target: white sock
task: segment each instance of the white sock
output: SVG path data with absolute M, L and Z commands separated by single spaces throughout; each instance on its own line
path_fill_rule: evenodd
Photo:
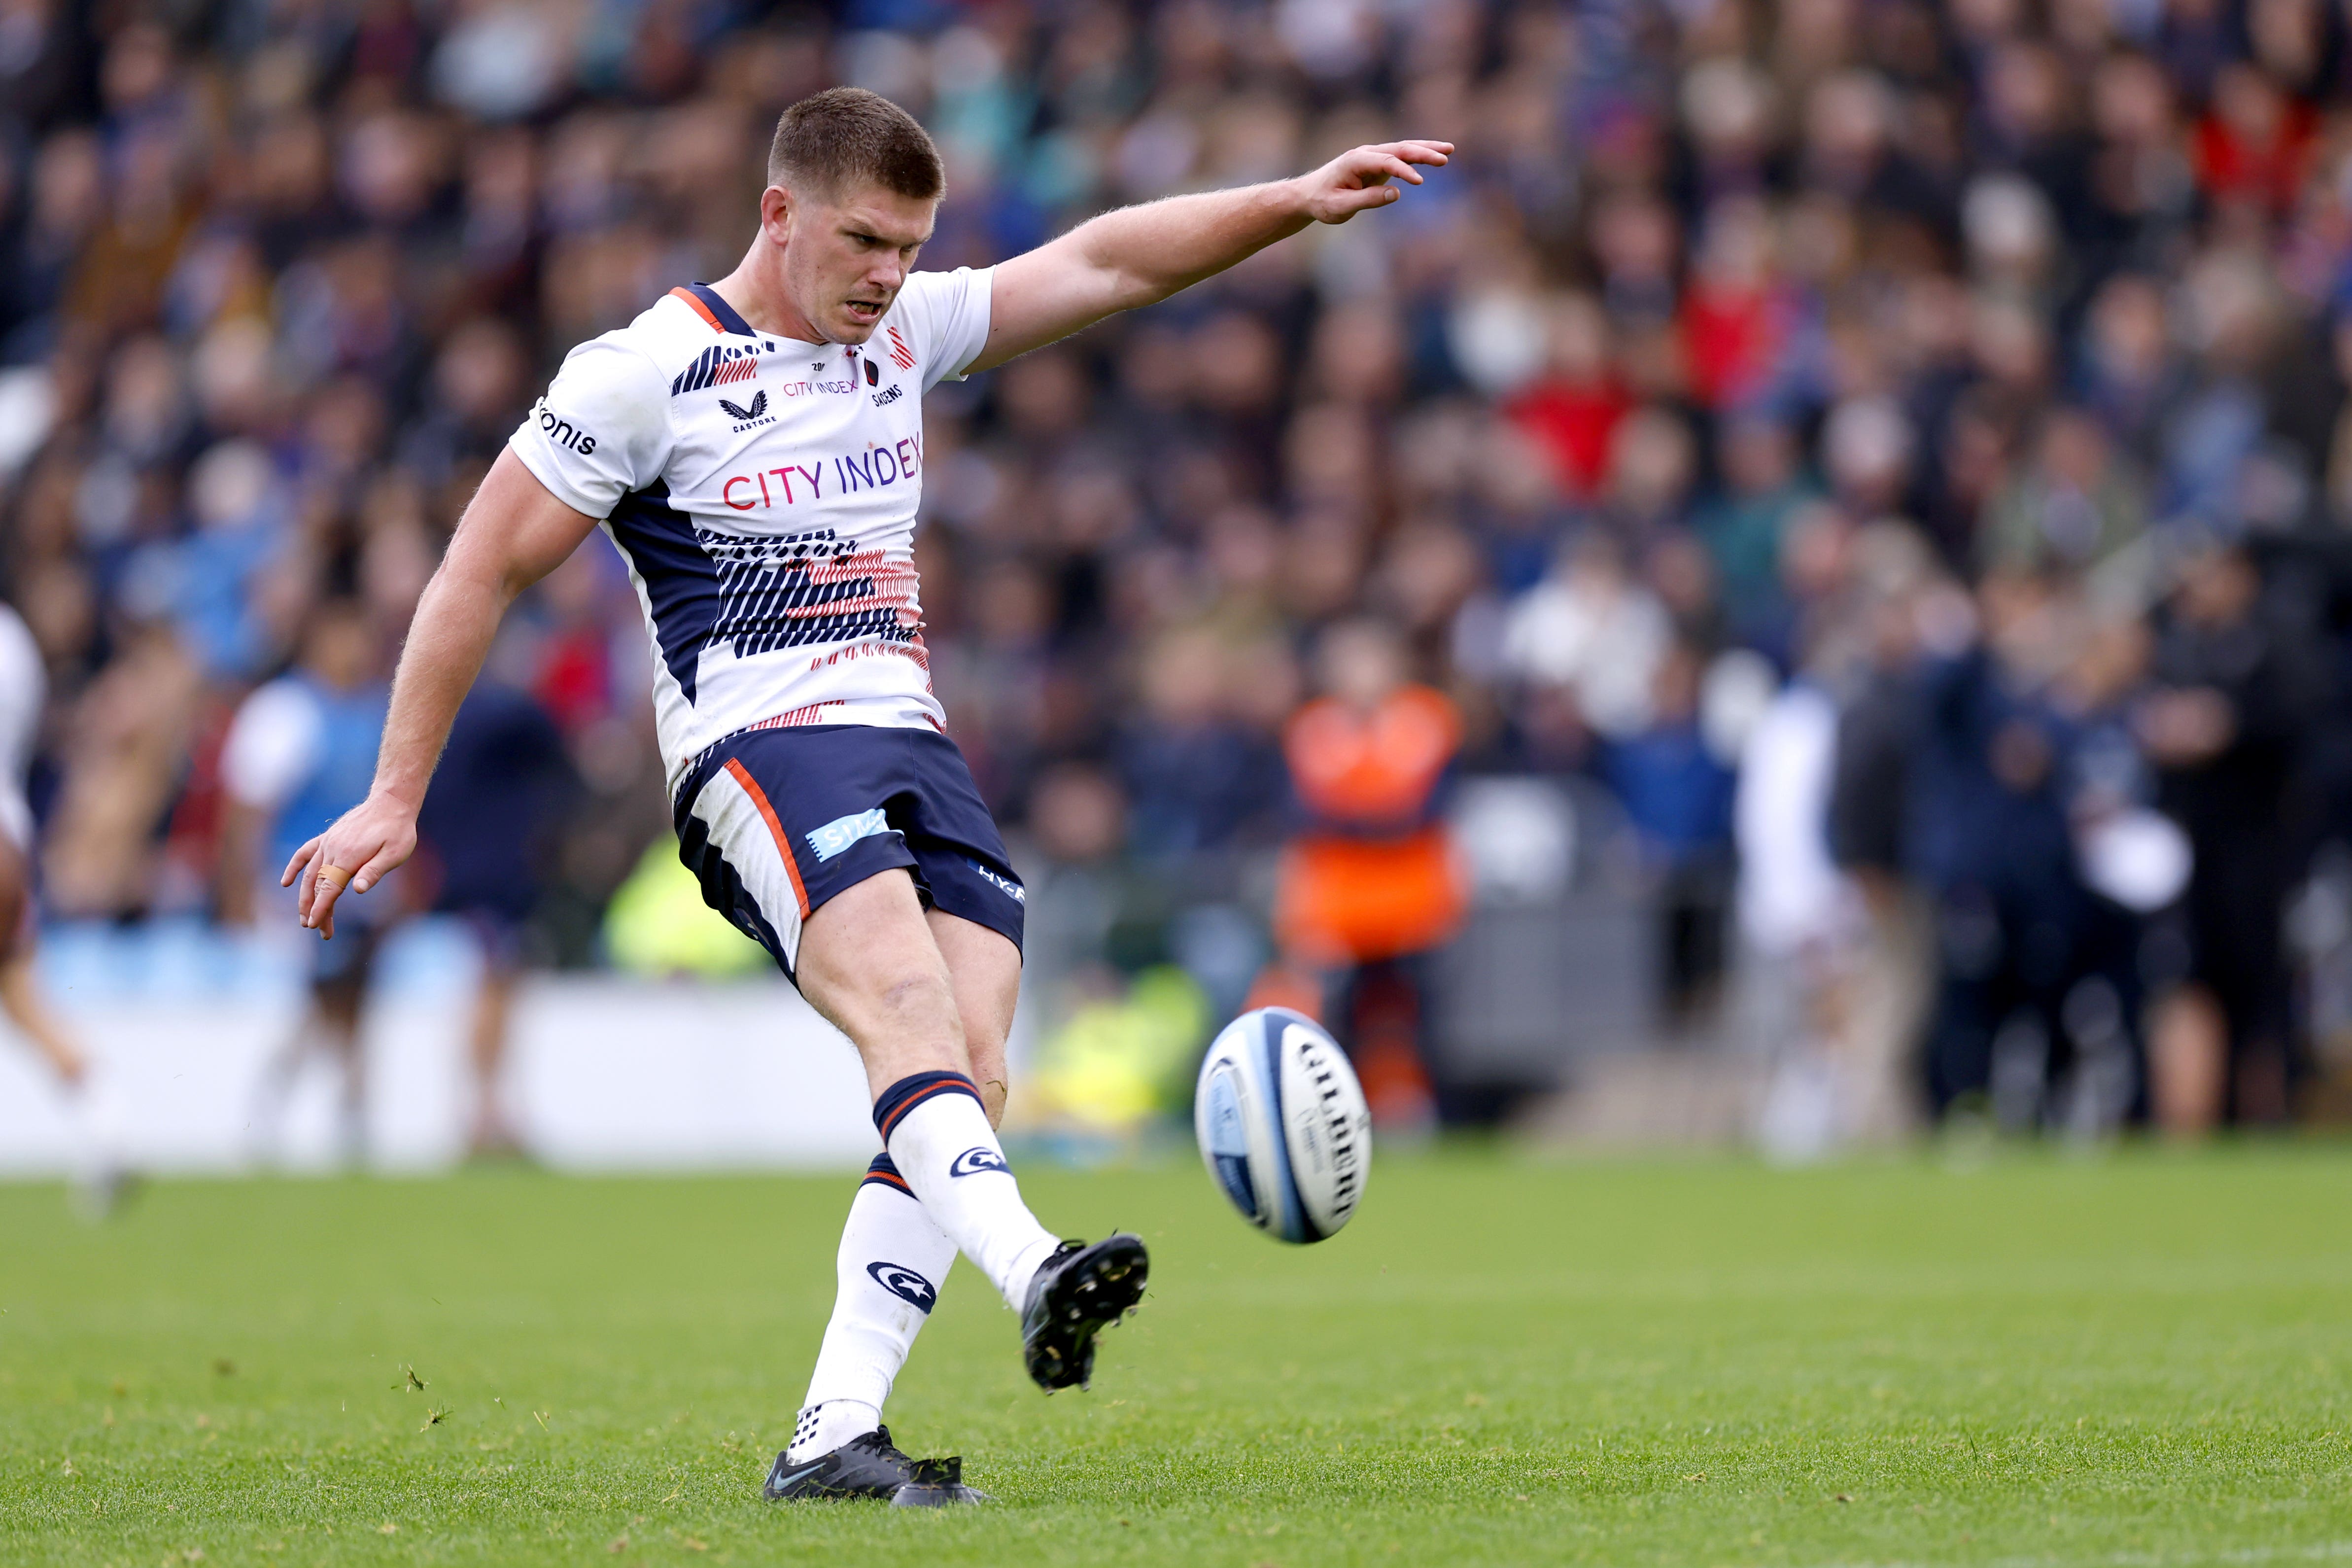
M 70 1160 L 75 1181 L 88 1184 L 110 1179 L 121 1164 L 120 1146 L 122 1142 L 118 1125 L 120 1109 L 100 1068 L 92 1061 L 79 1084 L 61 1087 L 61 1109 L 71 1143 Z
M 68 1163 L 73 1181 L 87 1184 L 100 1177 L 107 1166 L 101 1152 L 94 1072 L 87 1070 L 79 1083 L 60 1086 L 58 1106 L 68 1141 Z
M 944 1283 L 957 1249 L 915 1199 L 887 1153 L 874 1160 L 853 1201 L 837 1255 L 837 1295 L 786 1459 L 790 1464 L 815 1458 L 878 1426 L 891 1386 Z
M 786 1449 L 785 1464 L 798 1465 L 822 1458 L 859 1436 L 879 1429 L 879 1408 L 858 1400 L 837 1399 L 805 1406 L 799 1413 L 793 1437 Z
M 934 1070 L 904 1078 L 886 1089 L 877 1101 L 874 1118 L 898 1172 L 930 1218 L 988 1278 L 1009 1305 L 1019 1310 L 1036 1268 L 1061 1244 L 1027 1210 L 974 1085 L 961 1074 Z

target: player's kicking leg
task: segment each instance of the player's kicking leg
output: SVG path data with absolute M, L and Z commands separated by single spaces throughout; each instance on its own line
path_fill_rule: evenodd
M 909 875 L 888 870 L 839 895 L 810 917 L 803 935 L 797 977 L 806 995 L 862 1047 L 887 1151 L 862 1184 L 838 1258 L 839 1298 L 793 1447 L 781 1455 L 767 1489 L 771 1497 L 878 1495 L 900 1466 L 912 1484 L 892 1493 L 898 1503 L 970 1501 L 954 1461 L 910 1462 L 890 1447 L 878 1411 L 957 1250 L 962 1250 L 1023 1315 L 1024 1353 L 1033 1377 L 1048 1389 L 1083 1383 L 1091 1370 L 1094 1336 L 1139 1300 L 1148 1264 L 1139 1239 L 1122 1236 L 1088 1247 L 1055 1238 L 1027 1211 L 993 1130 L 1004 1104 L 1003 1043 L 1018 984 L 1019 951 L 997 931 L 936 910 L 924 911 Z

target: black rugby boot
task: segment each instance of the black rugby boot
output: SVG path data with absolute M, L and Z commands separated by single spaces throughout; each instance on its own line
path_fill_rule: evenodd
M 888 1501 L 896 1506 L 939 1506 L 987 1500 L 983 1495 L 961 1484 L 960 1456 L 940 1459 L 912 1459 L 893 1446 L 887 1426 L 880 1426 L 815 1459 L 788 1465 L 786 1453 L 780 1453 L 761 1491 L 769 1501 L 859 1499 Z
M 1033 1380 L 1048 1392 L 1071 1386 L 1086 1387 L 1090 1380 L 1097 1333 L 1135 1308 L 1143 1294 L 1149 1269 L 1148 1251 L 1139 1237 L 1119 1232 L 1093 1246 L 1066 1240 L 1040 1268 L 1029 1289 L 1022 1320 L 1025 1363 Z

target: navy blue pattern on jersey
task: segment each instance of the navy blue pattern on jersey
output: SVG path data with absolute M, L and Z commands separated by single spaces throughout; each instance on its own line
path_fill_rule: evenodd
M 728 644 L 738 658 L 809 645 L 865 640 L 911 642 L 919 626 L 913 605 L 916 574 L 910 563 L 887 562 L 878 551 L 862 550 L 830 529 L 781 538 L 761 538 L 698 528 L 696 538 L 716 574 L 719 606 L 712 638 Z
M 712 386 L 753 379 L 760 370 L 760 362 L 754 350 L 720 344 L 712 344 L 672 381 L 671 391 L 674 396 Z
M 703 307 L 727 333 L 744 336 L 757 336 L 754 331 L 734 308 L 714 289 L 706 283 L 693 282 L 683 286 L 688 292 L 700 301 Z
M 720 598 L 717 567 L 699 542 L 686 514 L 668 505 L 667 487 L 658 482 L 645 489 L 625 495 L 607 519 L 607 526 L 644 585 L 663 660 L 689 704 L 696 699 L 698 661 L 718 621 Z
M 772 340 L 744 347 L 720 343 L 708 348 L 670 384 L 673 397 L 716 384 L 751 379 L 758 374 L 760 351 L 774 353 L 777 345 Z M 713 288 L 696 282 L 671 292 L 685 294 L 707 321 L 727 335 L 757 338 L 757 333 Z

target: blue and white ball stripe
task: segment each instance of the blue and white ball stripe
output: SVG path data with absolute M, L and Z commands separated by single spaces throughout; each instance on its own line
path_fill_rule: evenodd
M 1370 1117 L 1360 1089 L 1341 1048 L 1317 1023 L 1288 1008 L 1265 1008 L 1243 1015 L 1218 1035 L 1202 1064 L 1195 1106 L 1196 1131 L 1204 1163 L 1220 1189 L 1250 1223 L 1288 1243 L 1321 1241 L 1345 1226 L 1361 1198 L 1370 1155 Z

